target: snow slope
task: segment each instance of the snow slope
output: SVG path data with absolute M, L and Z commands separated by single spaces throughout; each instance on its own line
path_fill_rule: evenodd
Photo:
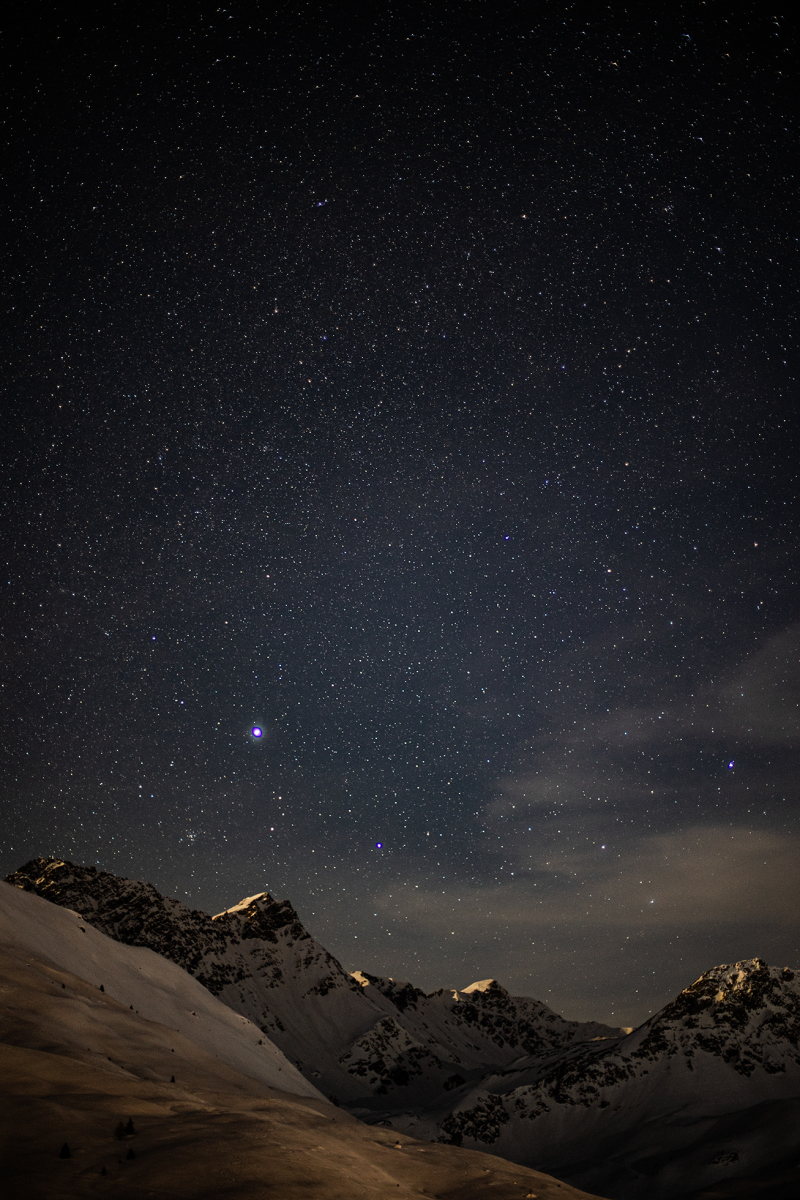
M 124 947 L 96 932 L 75 914 L 0 883 L 0 1193 L 11 1200 L 62 1200 L 112 1195 L 125 1200 L 317 1200 L 387 1200 L 441 1195 L 456 1200 L 514 1200 L 526 1195 L 548 1200 L 592 1200 L 584 1194 L 540 1173 L 482 1154 L 402 1139 L 384 1129 L 370 1129 L 314 1094 L 273 1048 L 259 1048 L 252 1026 L 234 1015 L 180 969 L 145 949 Z M 186 1035 L 141 1014 L 146 1011 L 185 1027 Z M 307 1093 L 293 1096 L 280 1088 L 288 1079 Z M 222 1060 L 244 1057 L 247 1075 Z M 198 1044 L 207 1038 L 217 1055 Z M 67 969 L 75 964 L 88 978 Z
M 353 976 L 362 983 L 365 993 L 385 1008 L 386 1018 L 355 1042 L 346 1056 L 348 1069 L 364 1071 L 375 1092 L 376 1100 L 352 1111 L 386 1110 L 393 1101 L 406 1107 L 422 1102 L 427 1106 L 435 1102 L 430 1088 L 415 1087 L 415 1078 L 430 1081 L 435 1075 L 443 1100 L 465 1084 L 510 1068 L 521 1059 L 544 1064 L 585 1043 L 616 1042 L 624 1032 L 595 1022 L 583 1023 L 564 1020 L 541 1002 L 525 997 L 513 997 L 495 980 L 484 980 L 463 990 L 442 989 L 429 995 L 410 984 L 357 972 Z M 382 1099 L 390 1090 L 386 1080 L 404 1080 L 404 1090 L 395 1089 L 390 1100 Z
M 127 945 L 147 947 L 182 967 L 235 1012 L 257 1025 L 262 1034 L 281 1047 L 311 1082 L 347 1100 L 368 1093 L 368 1088 L 337 1061 L 357 1037 L 371 1028 L 384 1015 L 338 962 L 306 932 L 288 901 L 281 904 L 265 893 L 250 897 L 215 917 L 187 908 L 177 900 L 161 896 L 150 884 L 118 878 L 108 873 L 52 859 L 33 861 L 9 877 L 8 883 L 78 912 L 86 923 Z
M 104 996 L 147 1019 L 182 1034 L 188 1041 L 242 1073 L 272 1087 L 303 1096 L 323 1098 L 256 1026 L 230 1009 L 182 969 L 149 949 L 121 945 L 93 928 L 77 914 L 1 882 L 0 887 L 0 946 L 29 952 L 91 983 L 99 992 L 102 985 Z
M 718 1197 L 750 1180 L 789 1178 L 790 1195 L 800 1155 L 800 1136 L 793 1121 L 800 1105 L 800 988 L 795 972 L 770 967 L 757 959 L 711 970 L 632 1034 L 595 1024 L 567 1022 L 536 1000 L 510 996 L 494 979 L 427 995 L 412 985 L 359 972 L 351 977 L 304 929 L 290 905 L 261 893 L 212 918 L 161 896 L 152 887 L 53 859 L 39 859 L 9 877 L 16 886 L 72 908 L 117 939 L 149 946 L 188 967 L 208 988 L 273 1040 L 325 1094 L 336 1093 L 353 1113 L 374 1124 L 430 1140 L 484 1150 L 561 1175 L 576 1185 L 623 1200 L 668 1200 L 707 1186 Z

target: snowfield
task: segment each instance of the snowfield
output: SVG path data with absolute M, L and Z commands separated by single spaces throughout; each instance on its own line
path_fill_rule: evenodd
M 92 928 L 81 916 L 0 882 L 0 943 L 7 949 L 34 949 L 38 957 L 91 983 L 99 991 L 102 986 L 105 997 L 149 1020 L 181 1034 L 188 1042 L 236 1070 L 264 1084 L 295 1094 L 323 1099 L 320 1093 L 251 1022 L 233 1012 L 187 973 L 151 950 L 121 945 Z M 90 1027 L 92 1010 L 90 1006 L 84 1012 Z

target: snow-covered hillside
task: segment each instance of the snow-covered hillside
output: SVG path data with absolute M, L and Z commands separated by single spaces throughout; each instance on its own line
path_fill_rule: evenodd
M 461 990 L 441 989 L 429 995 L 410 984 L 356 972 L 354 977 L 361 982 L 367 995 L 385 1008 L 385 1019 L 356 1041 L 346 1056 L 349 1069 L 364 1071 L 377 1096 L 371 1105 L 353 1111 L 386 1110 L 392 1103 L 382 1098 L 388 1093 L 387 1080 L 402 1075 L 405 1091 L 392 1094 L 394 1103 L 409 1107 L 423 1086 L 415 1087 L 415 1080 L 429 1078 L 432 1072 L 451 1072 L 438 1080 L 445 1095 L 439 1101 L 449 1107 L 450 1096 L 464 1085 L 499 1070 L 506 1070 L 522 1058 L 544 1064 L 584 1044 L 611 1043 L 623 1036 L 623 1031 L 592 1022 L 582 1023 L 564 1020 L 541 1002 L 524 997 L 513 997 L 495 980 L 484 980 Z M 428 1105 L 434 1102 L 429 1088 L 425 1096 Z
M 153 887 L 54 859 L 38 859 L 9 877 L 10 884 L 77 911 L 88 933 L 91 924 L 121 942 L 149 948 L 180 964 L 267 1039 L 271 1038 L 323 1094 L 335 1094 L 356 1115 L 373 1124 L 432 1141 L 483 1150 L 560 1175 L 576 1185 L 621 1200 L 665 1200 L 738 1179 L 798 1180 L 800 1085 L 800 982 L 794 971 L 769 967 L 759 959 L 713 969 L 632 1034 L 595 1024 L 568 1022 L 536 1000 L 511 996 L 494 980 L 426 994 L 411 984 L 357 972 L 351 977 L 304 929 L 291 905 L 264 894 L 249 897 L 214 919 L 161 896 Z
M 0 883 L 0 1193 L 11 1200 L 75 1200 L 112 1194 L 119 1200 L 140 1200 L 144 1196 L 184 1200 L 279 1198 L 286 1200 L 352 1200 L 354 1193 L 364 1200 L 442 1195 L 514 1200 L 529 1194 L 544 1200 L 598 1200 L 539 1173 L 480 1153 L 400 1139 L 389 1130 L 370 1128 L 321 1098 L 262 1036 L 178 967 L 146 949 L 121 946 L 93 929 L 78 915 Z
M 148 948 L 121 945 L 93 928 L 75 912 L 56 907 L 42 899 L 0 882 L 0 944 L 7 949 L 34 950 L 37 956 L 93 984 L 98 992 L 141 1016 L 177 1032 L 203 1052 L 264 1084 L 296 1095 L 323 1098 L 286 1057 L 252 1022 L 238 1015 L 183 970 Z M 87 1010 L 86 1028 L 91 1028 L 91 1013 Z M 166 1058 L 164 1070 L 168 1070 L 171 1061 Z
M 77 911 L 85 921 L 118 941 L 135 946 L 145 946 L 184 968 L 225 1004 L 254 1023 L 290 1057 L 316 1086 L 347 1099 L 366 1091 L 336 1061 L 357 1037 L 369 1030 L 383 1015 L 331 955 L 308 935 L 288 902 L 279 903 L 266 893 L 251 896 L 215 917 L 187 908 L 178 901 L 161 895 L 148 883 L 121 879 L 108 873 L 56 860 L 37 860 L 11 875 L 7 882 Z

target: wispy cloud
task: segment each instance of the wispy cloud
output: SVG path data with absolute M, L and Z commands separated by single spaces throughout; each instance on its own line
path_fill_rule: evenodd
M 794 625 L 771 638 L 724 674 L 676 692 L 673 686 L 644 704 L 621 704 L 601 712 L 591 710 L 527 740 L 518 753 L 519 770 L 499 781 L 495 797 L 487 807 L 488 819 L 510 821 L 521 829 L 527 816 L 538 817 L 548 811 L 563 821 L 607 827 L 600 805 L 612 803 L 617 812 L 691 799 L 713 805 L 724 782 L 726 798 L 753 799 L 759 787 L 796 789 L 797 752 L 800 748 L 800 625 Z M 669 813 L 661 810 L 660 817 L 669 821 Z
M 624 857 L 572 852 L 541 863 L 538 878 L 513 877 L 503 884 L 459 887 L 453 890 L 416 889 L 404 898 L 404 912 L 409 924 L 422 932 L 440 934 L 446 927 L 460 934 L 502 931 L 518 936 L 521 931 L 608 928 L 671 928 L 687 930 L 700 926 L 751 923 L 765 920 L 784 926 L 796 923 L 796 898 L 800 891 L 800 838 L 738 827 L 702 825 L 675 834 L 643 836 L 628 847 Z M 384 899 L 386 911 L 393 910 L 388 895 Z
M 715 963 L 758 955 L 799 966 L 797 896 L 800 892 L 800 834 L 794 818 L 800 744 L 800 625 L 794 625 L 743 655 L 726 670 L 678 686 L 659 677 L 636 697 L 614 704 L 588 687 L 581 693 L 570 675 L 570 704 L 560 696 L 549 706 L 537 731 L 516 748 L 517 771 L 501 776 L 483 810 L 486 837 L 462 868 L 451 862 L 445 879 L 403 888 L 401 928 L 394 927 L 404 946 L 439 956 L 443 975 L 432 984 L 495 974 L 513 988 L 550 1000 L 570 1015 L 583 1015 L 636 1022 Z M 387 889 L 375 907 L 388 923 L 397 913 L 397 889 Z M 626 695 L 624 678 L 617 692 Z

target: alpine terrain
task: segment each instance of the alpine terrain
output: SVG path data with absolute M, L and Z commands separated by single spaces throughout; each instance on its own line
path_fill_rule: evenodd
M 259 893 L 212 918 L 162 896 L 151 886 L 55 859 L 37 859 L 9 876 L 7 883 L 65 907 L 115 941 L 153 951 L 179 966 L 280 1050 L 308 1082 L 368 1123 L 427 1141 L 485 1151 L 558 1175 L 575 1185 L 622 1200 L 643 1198 L 740 1195 L 742 1185 L 771 1200 L 796 1195 L 800 1146 L 800 981 L 794 971 L 769 967 L 758 959 L 712 969 L 634 1032 L 564 1020 L 539 1001 L 511 996 L 494 979 L 428 994 L 410 985 L 356 971 L 352 976 L 306 932 L 290 904 Z
M 543 1174 L 492 1156 L 399 1136 L 386 1129 L 367 1126 L 323 1098 L 254 1025 L 231 1010 L 182 969 L 147 948 L 124 946 L 99 932 L 77 914 L 0 882 L 0 1193 L 9 1200 L 53 1200 L 112 1196 L 127 1200 L 320 1200 L 378 1200 L 446 1196 L 456 1200 L 516 1200 L 523 1195 L 548 1200 L 593 1200 L 589 1196 Z

